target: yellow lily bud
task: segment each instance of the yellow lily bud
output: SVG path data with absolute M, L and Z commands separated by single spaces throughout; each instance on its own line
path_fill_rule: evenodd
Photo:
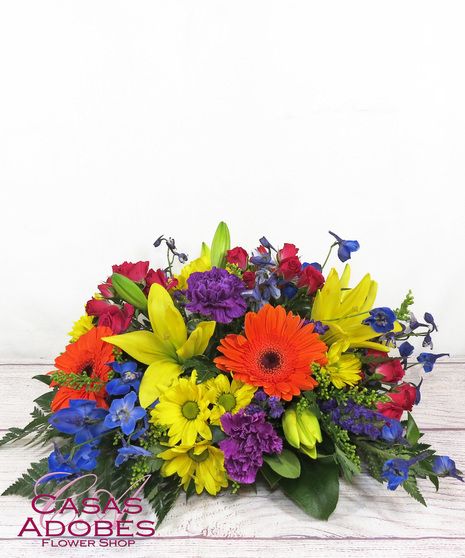
M 300 441 L 297 424 L 297 416 L 296 411 L 294 407 L 289 407 L 285 412 L 282 418 L 282 424 L 284 432 L 285 437 L 289 444 L 296 448 L 300 448 Z
M 223 268 L 223 270 L 226 266 L 226 253 L 230 248 L 230 235 L 229 230 L 225 222 L 220 222 L 217 228 L 212 242 L 211 249 L 211 263 L 212 267 Z

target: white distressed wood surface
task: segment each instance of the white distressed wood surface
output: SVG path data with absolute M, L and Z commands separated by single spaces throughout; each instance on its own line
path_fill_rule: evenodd
M 465 557 L 465 484 L 450 478 L 442 480 L 438 494 L 429 481 L 418 481 L 428 505 L 427 509 L 415 501 L 400 487 L 393 493 L 367 475 L 360 475 L 351 486 L 342 480 L 338 507 L 327 522 L 312 519 L 279 491 L 270 492 L 264 485 L 259 485 L 257 493 L 250 489 L 241 490 L 239 495 L 224 494 L 214 498 L 205 495 L 192 497 L 187 504 L 182 496 L 154 536 L 146 539 L 135 538 L 131 547 L 100 546 L 100 539 L 86 538 L 82 544 L 96 544 L 93 548 L 43 547 L 41 539 L 30 533 L 21 538 L 17 536 L 28 516 L 38 522 L 40 515 L 33 511 L 28 500 L 16 496 L 0 497 L 0 556 L 18 557 L 41 556 L 98 557 L 117 555 L 137 558 L 173 556 L 215 558 L 277 557 L 289 552 L 301 557 L 363 556 L 378 558 L 397 555 L 404 558 L 440 556 Z M 423 376 L 422 403 L 414 409 L 414 415 L 426 442 L 431 444 L 438 452 L 453 458 L 459 468 L 465 471 L 465 424 L 463 412 L 465 391 L 465 357 L 439 360 L 432 373 L 426 374 L 415 366 L 407 378 L 415 383 Z M 28 422 L 33 399 L 43 393 L 45 387 L 31 377 L 53 369 L 52 363 L 20 362 L 4 362 L 0 366 L 1 379 L 0 436 L 11 426 L 22 427 Z M 0 489 L 1 493 L 23 473 L 31 462 L 50 453 L 51 448 L 41 449 L 31 448 L 19 443 L 0 448 Z M 135 519 L 156 520 L 148 508 Z M 77 538 L 60 537 L 64 544 Z

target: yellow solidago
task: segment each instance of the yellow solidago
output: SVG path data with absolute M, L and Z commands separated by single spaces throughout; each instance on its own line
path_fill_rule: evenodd
M 352 289 L 347 289 L 350 275 L 350 269 L 347 265 L 340 279 L 335 269 L 331 270 L 322 289 L 316 293 L 315 300 L 312 310 L 311 318 L 329 327 L 328 331 L 319 338 L 329 346 L 340 340 L 347 340 L 350 348 L 369 348 L 381 351 L 388 352 L 390 347 L 371 340 L 379 336 L 369 325 L 365 325 L 361 322 L 369 316 L 369 312 L 373 307 L 377 292 L 377 283 L 371 279 L 369 274 L 365 275 L 358 285 Z M 400 331 L 401 327 L 399 323 L 395 322 L 393 331 Z
M 361 368 L 361 363 L 359 359 L 351 353 L 342 354 L 349 348 L 349 340 L 339 340 L 330 346 L 326 356 L 328 359 L 328 363 L 322 367 L 322 371 L 328 373 L 330 380 L 337 389 L 340 389 L 347 385 L 353 386 L 360 382 L 361 378 L 360 372 Z

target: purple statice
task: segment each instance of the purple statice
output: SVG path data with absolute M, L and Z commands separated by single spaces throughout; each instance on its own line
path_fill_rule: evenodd
M 320 410 L 324 413 L 330 415 L 332 421 L 341 428 L 357 435 L 364 435 L 369 437 L 374 440 L 380 437 L 385 424 L 391 420 L 378 412 L 372 411 L 361 405 L 357 404 L 351 399 L 346 402 L 339 403 L 334 399 L 319 403 Z
M 202 314 L 209 317 L 213 320 L 220 323 L 229 323 L 235 318 L 242 316 L 247 311 L 247 305 L 241 294 L 247 289 L 245 283 L 238 277 L 230 273 L 224 269 L 214 267 L 209 271 L 192 273 L 187 280 L 188 286 L 184 293 L 188 301 L 186 307 L 189 311 Z
M 277 419 L 284 413 L 284 408 L 279 397 L 271 396 L 270 398 L 260 387 L 255 393 L 251 403 L 246 406 L 245 410 L 248 415 L 264 412 L 268 414 L 270 418 Z
M 266 421 L 266 416 L 264 412 L 248 415 L 244 414 L 244 409 L 233 415 L 229 413 L 222 415 L 221 420 L 222 426 L 228 438 L 218 443 L 220 448 L 224 452 L 225 458 L 224 466 L 229 477 L 236 482 L 247 484 L 253 483 L 259 469 L 263 464 L 263 453 L 281 453 L 283 445 L 282 439 L 278 437 L 271 424 Z

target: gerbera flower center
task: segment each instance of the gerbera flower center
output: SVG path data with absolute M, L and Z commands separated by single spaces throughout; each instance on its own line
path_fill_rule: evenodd
M 218 397 L 217 402 L 219 405 L 223 406 L 226 412 L 230 412 L 235 408 L 236 404 L 236 399 L 234 395 L 230 393 L 223 393 Z
M 188 457 L 197 462 L 201 462 L 205 461 L 208 457 L 209 453 L 207 448 L 202 453 L 198 454 L 195 454 L 195 448 L 191 448 L 187 453 Z
M 77 369 L 77 373 L 86 376 L 91 377 L 93 373 L 94 369 L 93 368 L 93 362 L 91 361 L 86 361 L 81 364 L 80 365 L 78 371 Z
M 275 369 L 281 367 L 282 358 L 281 354 L 275 350 L 268 350 L 259 357 L 260 366 L 265 373 L 273 373 Z
M 181 410 L 183 417 L 187 419 L 188 420 L 194 420 L 198 415 L 200 410 L 198 404 L 194 401 L 187 401 L 182 405 Z

